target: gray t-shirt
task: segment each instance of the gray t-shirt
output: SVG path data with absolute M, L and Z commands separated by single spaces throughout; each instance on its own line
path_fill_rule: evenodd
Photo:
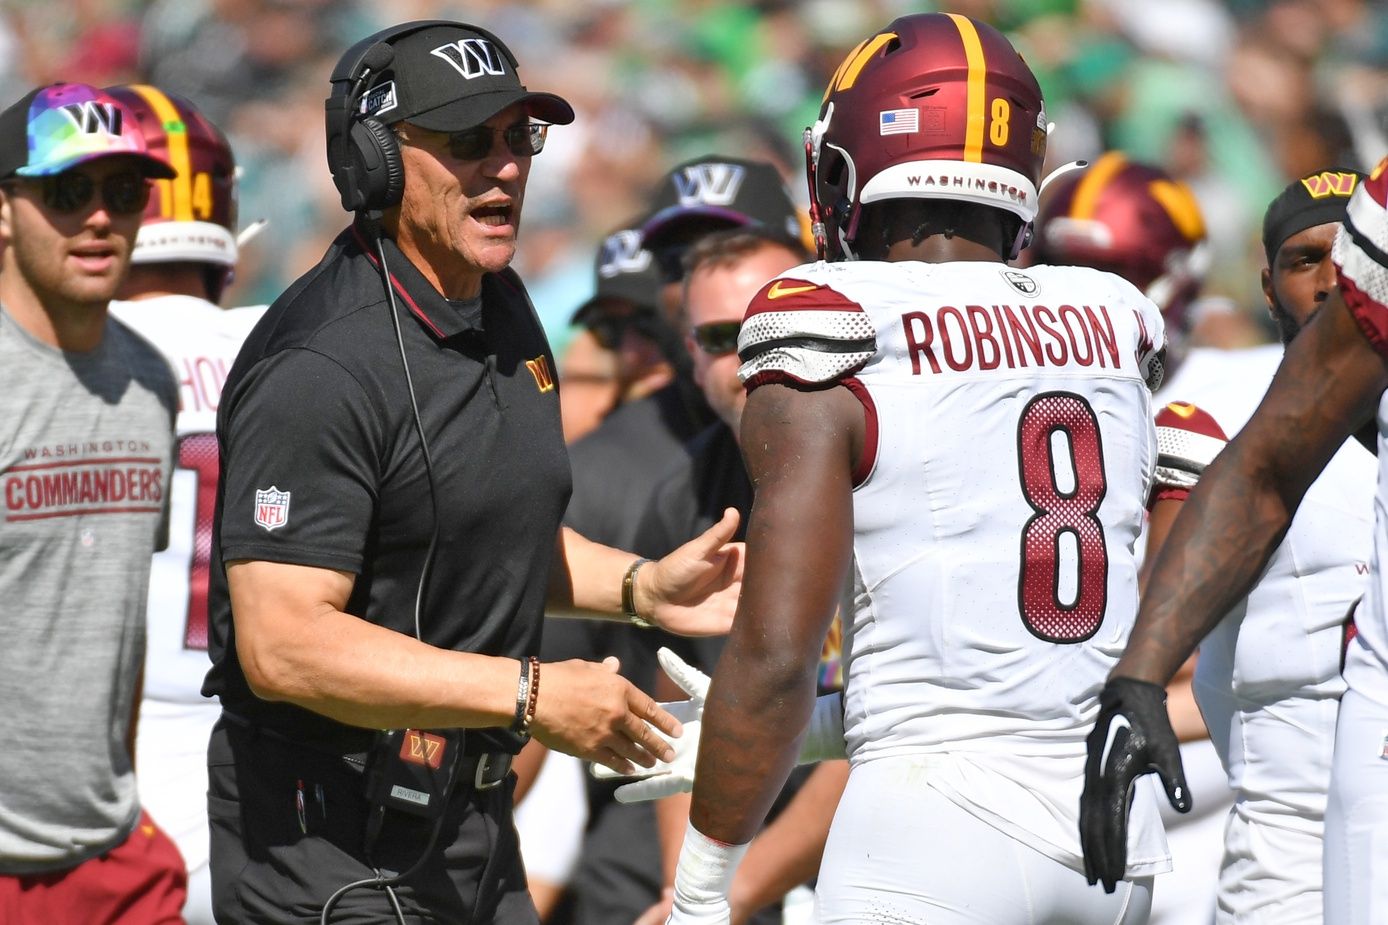
M 153 347 L 115 321 L 108 321 L 101 346 L 89 353 L 67 353 L 35 340 L 0 308 L 0 616 L 0 873 L 21 874 L 69 868 L 120 843 L 136 825 L 139 810 L 127 739 L 145 639 L 144 613 L 151 556 L 161 527 L 170 474 L 176 387 L 171 371 Z

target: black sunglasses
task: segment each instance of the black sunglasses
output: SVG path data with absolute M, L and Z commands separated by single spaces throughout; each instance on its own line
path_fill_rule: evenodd
M 544 149 L 549 125 L 541 123 L 521 122 L 500 130 L 484 124 L 448 135 L 447 146 L 450 154 L 455 160 L 470 161 L 485 159 L 492 152 L 494 135 L 500 134 L 509 152 L 516 157 L 529 157 L 540 153 Z
M 646 312 L 635 312 L 629 314 L 619 315 L 601 314 L 586 323 L 586 327 L 594 336 L 600 347 L 606 350 L 615 350 L 620 346 L 626 331 L 632 329 L 644 336 L 653 337 L 655 330 L 654 319 Z
M 693 337 L 700 348 L 712 356 L 722 356 L 736 351 L 741 325 L 741 321 L 728 321 L 726 322 L 717 322 L 696 326 L 693 330 Z
M 98 190 L 98 183 L 89 175 L 80 171 L 70 170 L 53 176 L 38 178 L 15 178 L 16 180 L 41 183 L 41 198 L 45 206 L 54 212 L 62 214 L 72 214 L 86 209 L 91 203 Z M 145 177 L 133 170 L 108 175 L 99 185 L 101 200 L 106 210 L 114 215 L 127 215 L 142 212 L 149 202 L 151 186 Z

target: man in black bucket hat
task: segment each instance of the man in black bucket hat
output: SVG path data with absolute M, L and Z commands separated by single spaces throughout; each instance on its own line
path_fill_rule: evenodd
M 616 767 L 649 764 L 669 750 L 654 729 L 675 733 L 679 724 L 618 674 L 615 661 L 539 662 L 541 615 L 559 608 L 640 621 L 683 633 L 724 632 L 740 585 L 735 515 L 666 558 L 652 562 L 591 542 L 560 525 L 570 489 L 552 354 L 512 262 L 531 159 L 542 151 L 548 126 L 574 120 L 568 102 L 521 85 L 515 58 L 498 38 L 475 26 L 431 20 L 392 27 L 349 48 L 332 74 L 326 116 L 328 161 L 344 207 L 357 215 L 319 263 L 275 302 L 250 336 L 225 384 L 217 422 L 221 469 L 214 534 L 207 693 L 220 696 L 224 712 L 209 744 L 209 804 L 214 905 L 219 921 L 535 923 L 511 821 L 511 757 L 531 735 L 553 748 Z

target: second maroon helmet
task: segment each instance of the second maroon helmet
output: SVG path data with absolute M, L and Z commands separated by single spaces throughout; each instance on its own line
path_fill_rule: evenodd
M 1040 213 L 1035 259 L 1042 264 L 1087 266 L 1115 273 L 1143 291 L 1162 311 L 1169 329 L 1184 330 L 1186 308 L 1199 292 L 1207 269 L 1206 228 L 1198 203 L 1188 187 L 1157 167 L 1131 161 L 1118 152 L 1109 152 L 1098 159 L 1087 171 L 1070 175 L 1056 181 Z
M 237 211 L 236 164 L 226 137 L 187 100 L 147 85 L 125 85 L 106 90 L 136 116 L 149 150 L 168 162 L 176 172 L 175 178 L 156 182 L 139 231 L 132 257 L 133 263 L 188 262 L 208 263 L 232 269 L 237 262 Z
M 829 258 L 852 257 L 863 205 L 894 198 L 939 198 L 995 207 L 1018 215 L 1022 224 L 1012 256 L 1025 245 L 1036 210 L 1048 129 L 1041 90 L 1029 67 L 1005 37 L 993 27 L 956 13 L 905 15 L 856 47 L 835 72 L 825 95 L 818 121 L 807 133 L 811 194 Z

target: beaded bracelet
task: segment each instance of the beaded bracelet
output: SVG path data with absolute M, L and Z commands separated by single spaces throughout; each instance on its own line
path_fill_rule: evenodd
M 540 679 L 540 660 L 535 656 L 530 656 L 528 662 L 530 673 L 530 678 L 527 703 L 521 724 L 521 732 L 528 735 L 536 712 Z

